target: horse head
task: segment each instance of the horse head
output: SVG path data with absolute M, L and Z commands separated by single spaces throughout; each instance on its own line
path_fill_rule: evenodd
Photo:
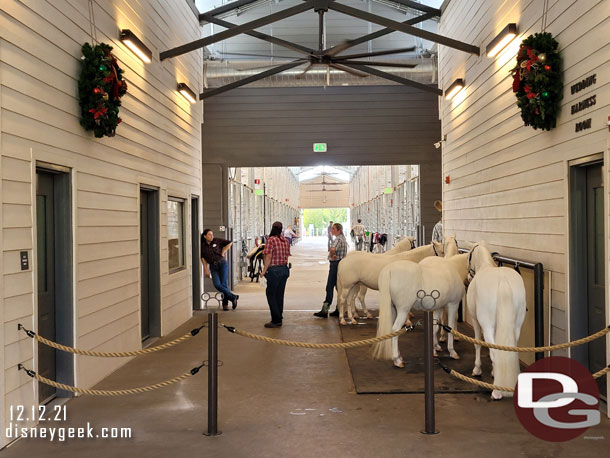
M 449 257 L 457 255 L 459 251 L 458 250 L 458 246 L 455 234 L 450 236 L 446 236 L 445 238 L 444 245 L 444 255 L 445 257 Z
M 487 266 L 495 267 L 496 266 L 490 251 L 485 241 L 482 241 L 477 244 L 473 246 L 468 257 L 468 281 L 470 282 L 478 270 L 479 270 Z

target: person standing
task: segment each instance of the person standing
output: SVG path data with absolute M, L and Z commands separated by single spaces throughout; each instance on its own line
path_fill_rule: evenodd
M 266 295 L 271 315 L 271 321 L 263 325 L 267 328 L 276 328 L 282 326 L 283 317 L 284 295 L 286 283 L 290 275 L 288 264 L 288 258 L 290 255 L 290 243 L 282 234 L 282 222 L 274 222 L 263 252 L 264 256 L 264 266 L 261 274 L 267 279 Z
M 225 255 L 232 245 L 231 241 L 219 238 L 215 238 L 213 232 L 209 229 L 205 229 L 202 234 L 201 247 L 201 259 L 206 277 L 211 277 L 215 288 L 223 294 L 223 310 L 228 310 L 228 302 L 232 301 L 232 308 L 236 309 L 239 296 L 232 293 L 228 286 L 228 275 L 229 267 Z
M 329 250 L 328 261 L 329 259 L 329 272 L 326 287 L 326 297 L 323 303 L 322 309 L 313 315 L 322 318 L 327 318 L 329 314 L 328 312 L 333 300 L 334 289 L 336 289 L 338 268 L 339 263 L 347 254 L 348 246 L 347 241 L 343 233 L 343 227 L 339 222 L 332 225 L 332 233 L 335 237 Z M 329 315 L 332 316 L 338 316 L 338 309 L 337 309 Z
M 444 243 L 443 229 L 442 220 L 442 201 L 436 200 L 433 205 L 440 214 L 440 219 L 438 223 L 434 227 L 432 233 L 432 240 L 440 243 Z
M 283 235 L 289 242 L 290 246 L 292 246 L 293 239 L 296 238 L 297 238 L 297 234 L 293 231 L 292 226 L 288 226 L 284 231 Z
M 355 241 L 355 246 L 357 251 L 362 251 L 364 243 L 364 241 L 365 229 L 361 219 L 358 219 L 356 225 L 352 228 L 354 233 Z
M 332 242 L 333 242 L 332 233 L 333 221 L 330 221 L 328 226 L 327 229 L 328 244 L 328 248 L 326 249 L 330 250 Z

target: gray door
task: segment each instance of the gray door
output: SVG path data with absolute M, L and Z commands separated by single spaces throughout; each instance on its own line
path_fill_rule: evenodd
M 38 333 L 42 336 L 53 341 L 57 341 L 56 329 L 55 276 L 55 229 L 54 206 L 54 182 L 53 175 L 49 173 L 37 172 L 36 212 L 37 240 L 38 309 Z M 52 380 L 56 380 L 56 350 L 47 346 L 38 344 L 38 373 L 43 376 Z M 56 389 L 39 382 L 39 404 L 44 404 L 56 396 Z
M 141 190 L 140 199 L 140 258 L 141 280 L 141 338 L 144 340 L 150 337 L 150 271 L 149 266 L 150 262 L 149 243 L 149 216 L 148 212 L 149 206 L 149 193 Z
M 192 246 L 192 286 L 193 308 L 195 310 L 199 310 L 201 306 L 201 271 L 200 264 L 201 266 L 200 255 L 200 231 L 198 221 L 198 198 L 193 197 L 191 200 L 191 212 Z
M 593 334 L 603 328 L 606 322 L 605 317 L 605 266 L 604 219 L 604 191 L 602 179 L 602 165 L 587 166 L 587 289 L 589 334 Z M 589 343 L 588 356 L 589 369 L 593 372 L 603 369 L 606 365 L 606 358 L 605 339 L 598 339 Z M 600 392 L 605 395 L 606 382 L 605 377 L 600 377 L 598 381 Z

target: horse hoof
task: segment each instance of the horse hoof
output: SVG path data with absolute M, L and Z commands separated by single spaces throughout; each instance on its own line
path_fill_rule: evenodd
M 482 371 L 481 368 L 477 368 L 475 367 L 472 372 L 472 375 L 476 377 L 480 377 L 482 375 Z
M 399 368 L 404 368 L 405 366 L 404 362 L 402 358 L 398 358 L 393 361 L 394 367 Z
M 502 399 L 502 393 L 501 391 L 493 390 L 491 396 L 492 400 L 496 401 Z
M 340 325 L 344 326 L 348 325 L 347 324 L 345 320 L 345 319 L 342 318 L 340 321 Z
M 436 346 L 435 344 L 434 350 L 437 351 L 442 351 L 442 347 L 441 346 L 437 344 Z
M 352 318 L 351 323 L 351 324 L 356 325 L 358 324 L 358 321 L 354 318 Z
M 375 318 L 374 317 L 371 313 L 368 313 L 366 316 L 366 318 L 371 319 Z
M 451 358 L 456 360 L 460 359 L 459 355 L 454 351 L 455 352 L 451 352 L 450 355 Z
M 433 351 L 433 356 L 436 357 L 438 357 L 439 356 L 436 350 Z
M 405 323 L 405 326 L 410 327 L 412 327 L 413 326 L 411 321 L 408 318 Z

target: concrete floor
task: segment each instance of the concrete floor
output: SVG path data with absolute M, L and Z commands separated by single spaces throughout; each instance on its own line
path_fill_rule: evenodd
M 344 350 L 316 350 L 282 347 L 254 341 L 220 330 L 220 356 L 225 365 L 220 369 L 219 426 L 223 434 L 212 439 L 201 434 L 207 427 L 207 375 L 205 371 L 180 383 L 151 393 L 115 398 L 82 396 L 67 403 L 67 421 L 46 426 L 85 426 L 88 422 L 96 429 L 115 426 L 132 428 L 132 439 L 67 439 L 63 444 L 42 439 L 21 439 L 0 453 L 0 458 L 61 456 L 65 458 L 78 457 L 242 457 L 468 457 L 604 457 L 609 455 L 610 423 L 604 415 L 601 424 L 573 441 L 557 444 L 540 441 L 525 431 L 515 417 L 511 401 L 490 402 L 487 395 L 437 395 L 436 406 L 438 436 L 425 436 L 419 433 L 424 421 L 422 395 L 355 395 Z M 301 241 L 293 250 L 293 270 L 287 286 L 284 325 L 281 329 L 266 329 L 262 326 L 269 318 L 263 288 L 257 284 L 242 283 L 236 288 L 241 297 L 237 311 L 220 312 L 220 321 L 259 334 L 295 340 L 318 342 L 336 342 L 340 340 L 336 320 L 313 319 L 310 312 L 320 309 L 328 266 L 323 264 L 326 241 L 318 239 Z M 207 358 L 207 332 L 171 349 L 136 358 L 102 382 L 97 388 L 114 389 L 146 385 L 180 374 Z M 194 318 L 163 340 L 174 338 L 206 320 L 206 314 L 198 311 Z M 368 298 L 374 307 L 377 303 L 377 293 L 369 292 Z

